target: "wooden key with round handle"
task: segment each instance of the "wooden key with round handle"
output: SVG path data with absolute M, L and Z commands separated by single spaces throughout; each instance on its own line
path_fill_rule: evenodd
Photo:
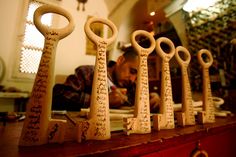
M 191 89 L 189 80 L 188 73 L 187 69 L 191 59 L 191 56 L 189 52 L 186 48 L 182 46 L 179 46 L 176 48 L 175 57 L 177 61 L 180 66 L 181 70 L 182 84 L 182 111 L 176 113 L 177 121 L 178 125 L 182 126 L 189 125 L 195 125 L 195 120 L 193 104 Z M 181 59 L 181 57 L 180 53 L 183 55 Z
M 96 45 L 97 49 L 95 66 L 93 80 L 91 99 L 90 107 L 90 111 L 88 116 L 88 120 L 78 122 L 77 126 L 78 130 L 77 137 L 77 141 L 80 142 L 91 139 L 98 140 L 105 140 L 110 138 L 110 124 L 109 107 L 107 77 L 106 54 L 106 50 L 108 45 L 112 44 L 116 38 L 118 32 L 116 27 L 111 21 L 102 18 L 92 17 L 86 23 L 84 27 L 86 34 L 91 41 Z M 90 28 L 92 23 L 101 23 L 107 25 L 112 31 L 112 36 L 109 38 L 103 38 L 96 35 Z
M 139 134 L 150 133 L 151 131 L 150 113 L 149 94 L 148 76 L 148 72 L 147 59 L 149 54 L 154 50 L 155 46 L 155 40 L 152 35 L 148 32 L 143 30 L 138 30 L 134 32 L 133 31 L 131 38 L 131 42 L 133 46 L 138 54 L 139 60 L 136 89 L 135 98 L 135 102 L 134 117 L 130 118 L 124 118 L 124 126 L 126 134 L 136 133 Z M 149 39 L 151 44 L 149 48 L 144 48 L 142 47 L 137 43 L 135 37 L 137 36 L 144 36 L 148 38 Z
M 165 37 L 161 37 L 156 40 L 156 52 L 162 59 L 162 64 L 161 83 L 161 97 L 160 110 L 160 114 L 153 115 L 153 126 L 155 130 L 166 129 L 172 129 L 175 127 L 174 120 L 173 98 L 172 93 L 172 89 L 171 80 L 169 63 L 170 59 L 174 56 L 175 52 L 175 47 L 172 41 L 169 39 Z M 166 44 L 169 48 L 170 49 L 169 53 L 167 53 L 162 49 L 161 45 L 162 43 Z
M 34 16 L 34 23 L 37 28 L 43 35 L 45 37 L 45 41 L 42 55 L 38 70 L 33 87 L 32 91 L 31 96 L 27 104 L 26 117 L 20 138 L 19 145 L 24 146 L 41 145 L 50 142 L 58 142 L 60 143 L 64 141 L 65 128 L 66 120 L 55 120 L 51 119 L 52 90 L 54 81 L 54 70 L 56 50 L 59 40 L 64 38 L 72 32 L 74 28 L 74 23 L 71 15 L 65 10 L 59 7 L 54 6 L 50 5 L 45 5 L 40 7 L 35 11 Z M 66 27 L 59 29 L 54 29 L 44 25 L 41 23 L 41 19 L 42 15 L 48 13 L 55 13 L 66 17 L 69 23 Z
M 215 121 L 215 109 L 211 91 L 210 77 L 209 74 L 209 68 L 212 64 L 213 62 L 213 58 L 211 52 L 205 49 L 201 49 L 197 54 L 197 56 L 199 63 L 202 67 L 202 83 L 203 81 L 202 92 L 203 110 L 204 111 L 198 112 L 198 119 L 199 123 L 214 123 Z M 203 58 L 204 56 L 202 55 L 205 55 L 205 61 Z

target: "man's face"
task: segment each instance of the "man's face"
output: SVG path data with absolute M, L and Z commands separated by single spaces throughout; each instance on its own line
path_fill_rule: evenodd
M 115 71 L 116 82 L 119 87 L 127 87 L 131 84 L 135 82 L 137 78 L 138 59 L 137 58 L 132 60 L 126 60 L 122 55 L 117 61 Z

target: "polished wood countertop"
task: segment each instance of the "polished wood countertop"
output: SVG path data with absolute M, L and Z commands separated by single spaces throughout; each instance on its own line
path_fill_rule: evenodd
M 40 146 L 19 147 L 18 144 L 21 131 L 23 125 L 23 121 L 17 122 L 8 122 L 6 126 L 0 125 L 0 156 L 4 157 L 67 157 L 92 155 L 97 156 L 139 156 L 163 150 L 183 144 L 191 142 L 194 146 L 197 141 L 204 137 L 217 135 L 229 131 L 236 133 L 236 116 L 227 116 L 229 117 L 216 118 L 216 122 L 211 124 L 206 124 L 202 125 L 198 124 L 193 126 L 178 127 L 174 129 L 157 131 L 152 130 L 152 132 L 148 134 L 132 134 L 128 136 L 121 131 L 112 132 L 111 139 L 102 141 L 97 141 L 93 140 L 85 141 L 81 143 L 76 143 L 74 135 L 76 130 L 74 124 L 68 119 L 68 125 L 65 139 L 67 140 L 62 144 L 47 144 Z M 236 135 L 231 139 L 236 141 Z M 63 119 L 67 119 L 65 115 Z

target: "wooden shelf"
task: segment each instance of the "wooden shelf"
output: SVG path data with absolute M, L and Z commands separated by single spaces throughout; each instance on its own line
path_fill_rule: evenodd
M 73 135 L 76 131 L 75 127 L 68 119 L 68 125 L 66 133 L 66 141 L 62 144 L 48 144 L 40 146 L 22 147 L 18 147 L 19 138 L 21 133 L 23 122 L 19 122 L 9 123 L 4 127 L 0 125 L 0 156 L 18 157 L 22 156 L 26 157 L 31 156 L 37 157 L 60 156 L 68 157 L 85 155 L 90 156 L 140 156 L 144 155 L 165 156 L 170 156 L 174 157 L 176 156 L 189 157 L 192 151 L 196 148 L 196 144 L 200 141 L 202 149 L 206 150 L 209 156 L 220 157 L 222 156 L 227 157 L 236 156 L 235 148 L 236 142 L 236 117 L 219 118 L 216 118 L 216 122 L 211 124 L 198 125 L 182 127 L 178 127 L 174 129 L 157 131 L 153 131 L 148 134 L 132 134 L 128 136 L 121 132 L 113 132 L 111 138 L 112 139 L 100 141 L 91 140 L 81 143 L 77 143 Z

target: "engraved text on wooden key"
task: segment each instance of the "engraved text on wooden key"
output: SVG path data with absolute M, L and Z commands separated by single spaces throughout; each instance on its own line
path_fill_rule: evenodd
M 111 21 L 105 19 L 93 17 L 86 22 L 85 27 L 85 32 L 90 40 L 97 46 L 96 62 L 95 62 L 92 91 L 90 107 L 89 118 L 88 120 L 78 122 L 77 125 L 78 131 L 77 136 L 77 141 L 80 142 L 91 139 L 100 140 L 105 140 L 110 138 L 110 124 L 109 107 L 108 92 L 107 77 L 106 56 L 106 52 L 107 46 L 111 44 L 115 39 L 117 35 L 117 30 L 115 26 Z M 97 22 L 105 24 L 111 28 L 113 34 L 110 38 L 106 39 L 100 37 L 93 33 L 90 27 L 91 24 Z
M 158 55 L 162 58 L 162 64 L 161 83 L 161 99 L 160 110 L 160 114 L 153 115 L 153 126 L 155 130 L 166 129 L 171 129 L 175 127 L 174 120 L 174 113 L 173 104 L 172 89 L 171 80 L 169 63 L 170 59 L 174 56 L 175 52 L 175 48 L 173 43 L 172 42 L 172 41 L 165 37 L 161 37 L 157 39 L 156 43 L 156 51 Z M 161 44 L 162 42 L 168 45 L 170 49 L 170 51 L 169 53 L 165 53 L 161 46 Z
M 49 5 L 45 5 L 40 7 L 35 11 L 34 16 L 34 21 L 35 25 L 39 31 L 43 34 L 45 38 L 45 42 L 41 60 L 40 62 L 38 71 L 35 80 L 31 96 L 27 104 L 26 117 L 22 131 L 20 140 L 19 145 L 24 146 L 39 145 L 44 144 L 50 142 L 57 142 L 61 143 L 64 139 L 66 120 L 61 120 L 51 119 L 52 90 L 54 77 L 54 69 L 56 50 L 57 45 L 59 40 L 65 37 L 71 33 L 74 28 L 74 24 L 73 20 L 71 16 L 68 12 L 61 8 L 54 6 Z M 43 25 L 40 20 L 42 15 L 49 12 L 52 13 L 56 13 L 66 17 L 70 23 L 65 28 L 59 29 L 53 29 Z
M 126 134 L 137 133 L 150 133 L 151 131 L 150 113 L 149 94 L 148 75 L 147 58 L 150 53 L 154 50 L 155 46 L 155 40 L 150 33 L 147 32 L 142 30 L 138 30 L 134 32 L 133 33 L 131 39 L 132 44 L 136 51 L 137 51 L 139 58 L 139 62 L 137 78 L 136 90 L 135 97 L 135 101 L 134 118 L 124 118 L 124 125 Z M 142 35 L 148 37 L 152 45 L 148 48 L 144 48 L 139 45 L 138 44 L 134 38 L 138 35 Z
M 191 59 L 191 57 L 189 51 L 185 48 L 181 46 L 178 46 L 176 49 L 175 57 L 177 61 L 181 68 L 182 86 L 182 111 L 179 113 L 177 113 L 176 112 L 178 125 L 182 126 L 187 125 L 195 125 L 195 119 L 193 105 L 191 89 L 189 80 L 187 68 Z M 181 53 L 185 59 L 184 61 L 180 56 L 180 52 L 183 52 Z
M 199 123 L 214 123 L 215 121 L 215 110 L 212 97 L 210 80 L 209 73 L 209 68 L 212 64 L 213 62 L 213 58 L 210 51 L 209 51 L 205 49 L 201 49 L 197 54 L 198 60 L 200 64 L 202 67 L 202 77 L 203 81 L 202 92 L 203 110 L 204 111 L 198 112 L 198 119 Z M 203 57 L 204 53 L 206 55 L 204 61 Z

